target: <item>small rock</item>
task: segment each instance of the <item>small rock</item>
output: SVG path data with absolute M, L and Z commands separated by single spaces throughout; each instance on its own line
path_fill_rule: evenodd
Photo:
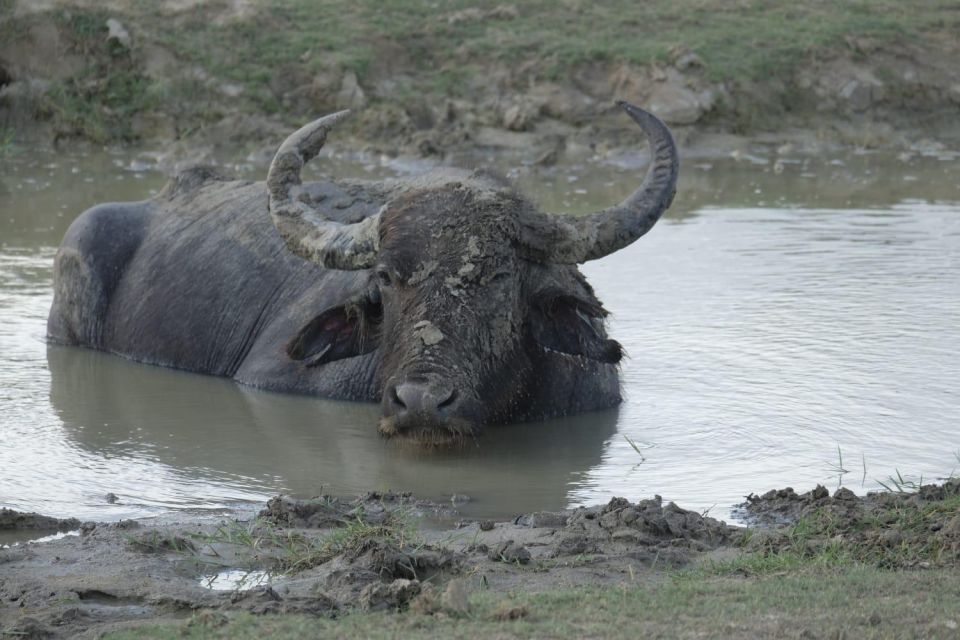
M 511 4 L 506 4 L 504 5 L 499 5 L 490 10 L 486 13 L 486 17 L 491 19 L 508 20 L 519 18 L 519 12 L 516 6 Z
M 559 147 L 555 146 L 544 151 L 534 160 L 534 164 L 541 166 L 552 166 L 556 164 L 559 159 L 560 153 Z
M 342 108 L 352 108 L 356 109 L 364 107 L 367 102 L 366 94 L 360 86 L 356 73 L 349 71 L 344 74 L 341 84 L 341 87 L 336 99 L 338 106 Z
M 131 37 L 127 29 L 119 21 L 114 18 L 110 18 L 106 22 L 108 33 L 106 37 L 106 41 L 114 41 L 126 49 L 131 48 Z
M 940 531 L 940 535 L 947 537 L 955 537 L 960 538 L 960 515 L 955 516 L 944 525 L 942 527 Z
M 495 525 L 494 521 L 490 520 L 484 520 L 479 523 L 479 527 L 481 531 L 489 531 L 493 530 Z
M 524 546 L 515 544 L 512 539 L 501 543 L 495 546 L 489 551 L 488 556 L 491 560 L 507 563 L 513 563 L 526 564 L 530 562 L 531 558 L 531 554 Z
M 882 544 L 888 547 L 894 547 L 901 544 L 903 540 L 903 537 L 900 531 L 896 529 L 890 529 L 883 532 L 880 537 L 880 540 Z
M 533 110 L 528 105 L 521 103 L 510 105 L 504 112 L 502 120 L 504 128 L 511 131 L 523 131 L 528 130 L 532 127 L 535 114 Z
M 403 608 L 416 596 L 421 593 L 421 586 L 418 580 L 397 579 L 388 584 L 378 582 L 365 586 L 359 595 L 359 602 L 362 609 L 372 611 Z
M 500 607 L 494 615 L 494 619 L 498 621 L 509 621 L 521 619 L 527 617 L 529 613 L 528 609 L 523 606 L 510 606 L 505 604 Z
M 528 515 L 524 515 L 519 517 L 515 520 L 515 524 L 535 528 L 561 528 L 567 525 L 568 521 L 568 517 L 566 514 L 553 512 L 535 512 Z
M 187 628 L 195 627 L 212 628 L 216 628 L 224 626 L 229 622 L 229 618 L 222 612 L 211 610 L 202 610 L 191 617 L 187 623 Z
M 470 608 L 468 598 L 468 591 L 465 581 L 460 579 L 453 579 L 448 583 L 447 587 L 441 597 L 441 605 L 447 612 L 457 615 L 465 615 L 469 614 Z
M 29 617 L 24 617 L 19 620 L 16 625 L 3 630 L 1 635 L 5 637 L 20 638 L 31 640 L 36 640 L 53 637 L 53 632 L 46 626 L 35 618 Z
M 833 498 L 834 500 L 845 501 L 857 501 L 857 496 L 851 490 L 845 487 L 841 487 L 834 493 Z
M 447 19 L 448 24 L 455 25 L 464 22 L 469 22 L 482 20 L 484 16 L 483 12 L 479 8 L 471 7 L 453 13 L 448 16 Z
M 713 108 L 716 97 L 711 94 L 698 94 L 678 81 L 674 82 L 664 82 L 656 84 L 648 100 L 649 109 L 669 124 L 680 125 L 692 124 L 698 121 L 704 113 Z
M 106 502 L 110 504 L 114 504 L 118 502 L 119 501 L 119 497 L 115 494 L 111 492 L 106 494 L 105 498 Z
M 704 64 L 703 60 L 696 54 L 692 52 L 688 52 L 679 56 L 676 60 L 674 64 L 675 67 L 680 70 L 687 70 L 691 68 L 702 68 Z

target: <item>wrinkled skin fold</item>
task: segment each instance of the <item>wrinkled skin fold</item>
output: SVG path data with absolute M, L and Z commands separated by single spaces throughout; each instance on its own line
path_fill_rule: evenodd
M 177 175 L 159 195 L 146 202 L 100 205 L 85 212 L 70 227 L 56 256 L 53 304 L 47 325 L 51 341 L 106 350 L 135 360 L 231 378 L 259 388 L 381 403 L 381 434 L 437 445 L 473 437 L 484 424 L 538 419 L 609 407 L 621 401 L 618 372 L 622 348 L 605 334 L 605 309 L 575 265 L 619 250 L 649 231 L 673 199 L 678 169 L 676 150 L 667 128 L 649 113 L 624 103 L 623 108 L 645 131 L 651 144 L 651 163 L 641 187 L 618 206 L 577 218 L 543 213 L 496 174 L 444 169 L 407 181 L 302 183 L 299 174 L 346 112 L 324 117 L 293 133 L 279 148 L 265 183 L 234 182 L 201 167 Z

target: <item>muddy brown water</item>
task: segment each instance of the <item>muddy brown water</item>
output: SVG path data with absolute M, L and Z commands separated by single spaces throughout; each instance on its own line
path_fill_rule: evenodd
M 870 154 L 807 158 L 687 159 L 676 204 L 658 226 L 637 244 L 583 269 L 612 314 L 610 331 L 630 355 L 623 365 L 624 404 L 618 409 L 541 423 L 491 428 L 475 445 L 459 451 L 427 452 L 398 447 L 377 437 L 377 406 L 261 392 L 220 379 L 137 364 L 108 354 L 44 344 L 54 251 L 70 221 L 87 206 L 104 201 L 141 199 L 159 190 L 166 178 L 149 152 L 95 150 L 63 152 L 18 148 L 0 157 L 0 506 L 83 520 L 214 513 L 251 506 L 280 491 L 302 496 L 396 489 L 439 501 L 461 493 L 473 499 L 461 507 L 468 515 L 505 517 L 525 512 L 601 502 L 615 495 L 635 499 L 655 494 L 724 518 L 747 492 L 792 485 L 803 491 L 820 482 L 866 491 L 896 472 L 934 480 L 960 464 L 960 155 L 943 152 L 896 157 Z M 496 162 L 546 208 L 576 213 L 612 203 L 636 186 L 637 161 L 629 156 L 540 170 L 480 155 L 473 163 Z M 381 175 L 422 170 L 425 164 L 343 158 L 323 165 L 351 175 Z M 251 178 L 264 170 L 242 164 L 232 168 Z

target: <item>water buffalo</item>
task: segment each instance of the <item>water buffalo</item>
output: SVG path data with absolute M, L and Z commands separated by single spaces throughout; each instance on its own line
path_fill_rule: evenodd
M 614 406 L 621 401 L 618 370 L 622 349 L 604 330 L 606 312 L 576 265 L 618 251 L 648 231 L 672 202 L 678 171 L 677 151 L 666 125 L 644 110 L 620 103 L 648 136 L 652 160 L 642 185 L 621 204 L 589 215 L 573 217 L 543 213 L 493 173 L 443 169 L 413 179 L 376 182 L 327 181 L 301 184 L 301 168 L 320 151 L 329 131 L 347 112 L 328 115 L 296 131 L 280 146 L 264 183 L 228 180 L 203 167 L 180 173 L 153 199 L 137 203 L 103 204 L 86 211 L 70 226 L 55 259 L 54 300 L 47 324 L 50 341 L 110 351 L 138 361 L 227 377 L 259 388 L 381 403 L 380 433 L 428 443 L 444 443 L 474 435 L 483 424 L 537 419 Z

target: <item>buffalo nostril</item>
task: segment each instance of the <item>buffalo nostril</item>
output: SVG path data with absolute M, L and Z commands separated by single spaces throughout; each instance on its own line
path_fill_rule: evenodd
M 398 394 L 396 386 L 391 386 L 388 391 L 388 397 L 391 403 L 395 409 L 400 410 L 407 409 L 406 405 L 403 401 Z
M 393 425 L 397 431 L 405 431 L 418 428 L 436 428 L 444 425 L 459 403 L 459 392 L 446 382 L 427 379 L 408 378 L 400 383 L 389 387 L 385 390 L 384 403 L 384 414 L 393 417 Z
M 437 405 L 437 409 L 443 409 L 451 407 L 456 401 L 459 395 L 458 391 L 455 389 L 451 389 L 447 398 L 440 401 Z

